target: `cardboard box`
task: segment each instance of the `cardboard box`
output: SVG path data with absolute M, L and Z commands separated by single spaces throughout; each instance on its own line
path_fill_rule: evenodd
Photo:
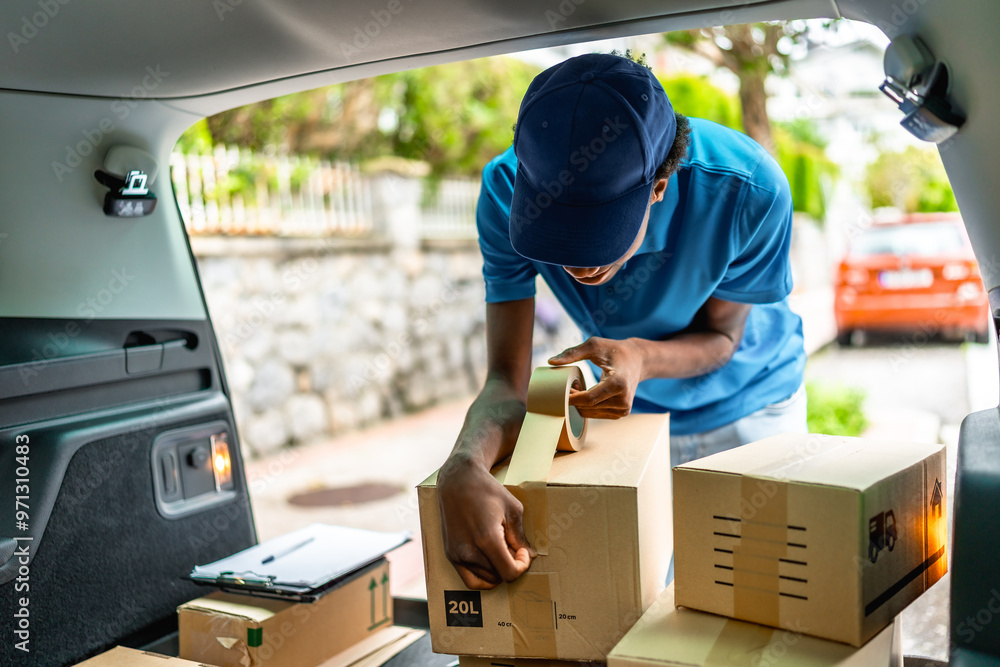
M 586 662 L 522 658 L 500 658 L 461 656 L 459 660 L 459 667 L 604 667 L 606 663 L 602 661 L 590 661 Z
M 193 662 L 175 657 L 119 646 L 110 650 L 77 664 L 77 667 L 216 667 L 205 663 Z
M 695 667 L 744 667 L 752 665 L 771 667 L 903 667 L 900 621 L 896 620 L 861 648 L 807 636 L 796 631 L 775 629 L 691 610 L 674 608 L 673 586 L 670 586 L 606 658 L 608 667 L 649 667 L 660 665 Z
M 301 603 L 218 592 L 178 606 L 180 657 L 226 667 L 314 667 L 381 629 L 392 625 L 392 600 L 389 590 L 389 567 L 388 560 L 382 559 L 312 603 Z
M 317 666 L 318 667 L 379 667 L 404 650 L 423 636 L 427 631 L 397 626 L 387 626 L 375 632 L 375 633 Z
M 433 650 L 446 654 L 601 661 L 663 589 L 670 556 L 671 539 L 670 518 L 669 433 L 667 416 L 642 414 L 615 421 L 592 420 L 582 451 L 556 454 L 538 503 L 525 503 L 525 535 L 539 554 L 527 573 L 514 582 L 488 591 L 468 591 L 444 553 L 434 474 L 418 487 L 418 494 Z M 493 474 L 503 482 L 506 467 L 499 467 Z
M 860 646 L 891 622 L 900 611 L 946 573 L 946 466 L 943 446 L 788 433 L 675 467 L 673 476 L 674 502 L 676 604 Z

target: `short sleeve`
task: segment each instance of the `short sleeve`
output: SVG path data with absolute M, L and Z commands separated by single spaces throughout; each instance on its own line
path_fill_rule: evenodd
M 531 262 L 514 251 L 509 238 L 509 216 L 513 187 L 513 174 L 516 167 L 512 167 L 513 156 L 510 150 L 486 165 L 483 172 L 483 180 L 476 210 L 476 218 L 480 248 L 483 259 L 483 273 L 486 289 L 486 303 L 496 303 L 530 298 L 535 295 L 535 279 L 537 271 Z
M 791 241 L 793 208 L 790 189 L 787 179 L 773 158 L 765 156 L 758 165 L 747 184 L 745 194 L 737 215 L 732 243 L 732 258 L 724 276 L 712 295 L 718 298 L 739 303 L 775 303 L 787 297 L 793 287 L 789 255 Z

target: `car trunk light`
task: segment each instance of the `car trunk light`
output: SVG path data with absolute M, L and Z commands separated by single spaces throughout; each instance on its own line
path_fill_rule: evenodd
M 215 478 L 216 491 L 232 488 L 233 482 L 231 461 L 227 434 L 224 432 L 210 436 L 211 440 L 213 467 Z
M 868 272 L 863 269 L 849 269 L 845 272 L 844 277 L 845 283 L 851 285 L 859 285 L 866 284 L 869 279 Z
M 955 281 L 966 279 L 970 274 L 970 268 L 966 263 L 953 262 L 944 265 L 941 272 L 942 278 Z
M 980 283 L 976 281 L 968 281 L 961 284 L 956 291 L 956 296 L 961 300 L 966 301 L 975 299 L 979 297 L 982 289 Z

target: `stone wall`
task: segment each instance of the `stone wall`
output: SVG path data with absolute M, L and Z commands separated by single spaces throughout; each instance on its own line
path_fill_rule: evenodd
M 370 241 L 304 239 L 192 237 L 192 244 L 224 361 L 238 425 L 245 447 L 257 456 L 283 446 L 353 429 L 477 390 L 481 383 L 485 364 L 483 287 L 480 256 L 475 240 L 404 246 Z
M 191 240 L 225 365 L 241 439 L 250 453 L 260 455 L 284 446 L 341 433 L 477 391 L 483 381 L 485 365 L 484 296 L 480 255 L 475 239 L 423 242 L 397 231 L 387 241 L 192 236 Z M 797 292 L 793 306 L 804 317 L 807 337 L 815 339 L 809 352 L 831 340 L 832 305 L 819 297 L 829 292 L 829 270 L 821 233 L 807 221 L 798 219 L 793 236 L 792 260 Z M 579 331 L 539 280 L 533 355 L 533 365 L 542 365 L 549 356 L 581 341 Z

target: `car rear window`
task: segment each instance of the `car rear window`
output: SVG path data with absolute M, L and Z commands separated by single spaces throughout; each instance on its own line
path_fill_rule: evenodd
M 964 248 L 964 240 L 957 224 L 950 222 L 929 223 L 911 224 L 869 229 L 855 240 L 850 253 L 856 256 L 868 256 L 882 254 L 932 256 L 955 252 Z

